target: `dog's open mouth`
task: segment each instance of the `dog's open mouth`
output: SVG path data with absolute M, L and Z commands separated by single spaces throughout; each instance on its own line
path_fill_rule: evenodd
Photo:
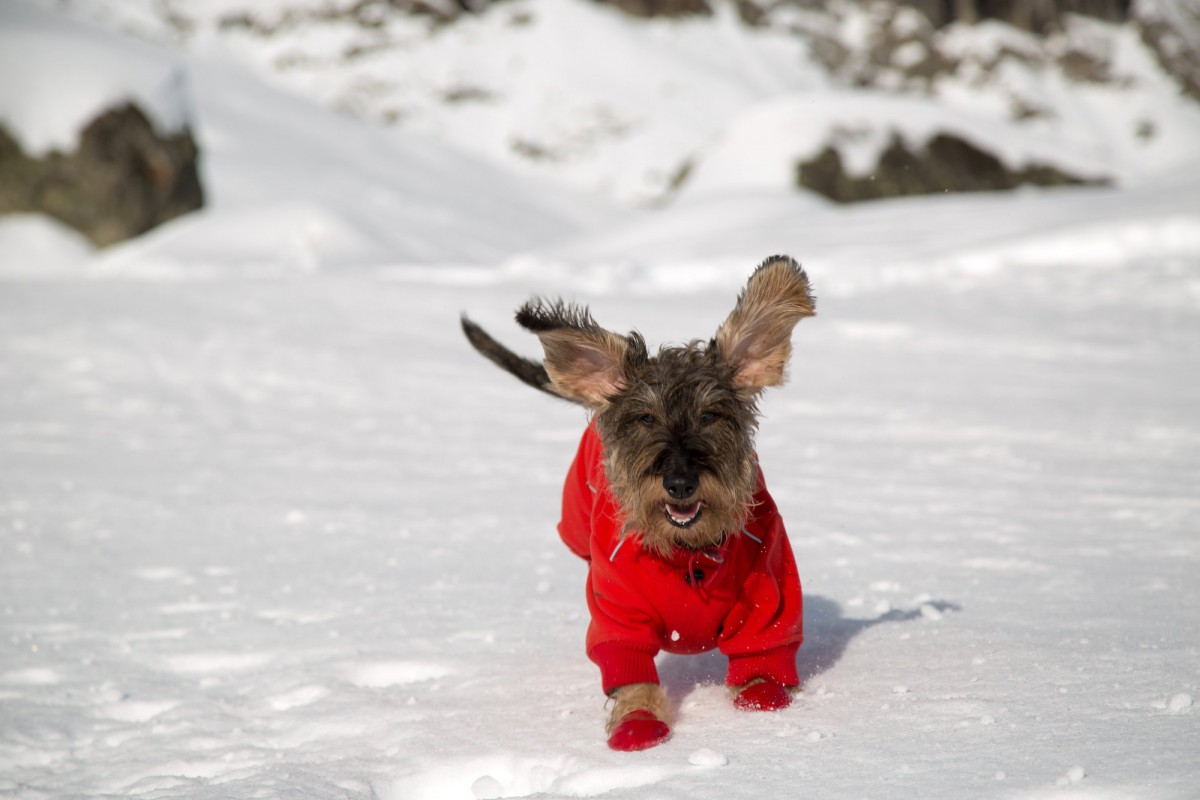
M 670 503 L 664 503 L 663 508 L 665 516 L 672 525 L 681 528 L 687 528 L 691 526 L 702 516 L 703 504 L 700 500 L 686 505 L 678 505 Z

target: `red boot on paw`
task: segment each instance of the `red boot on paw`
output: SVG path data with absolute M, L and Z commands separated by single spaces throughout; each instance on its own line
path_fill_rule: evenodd
M 610 748 L 619 751 L 635 751 L 649 748 L 666 740 L 670 735 L 670 727 L 646 710 L 638 709 L 626 713 L 613 727 L 607 743 Z
M 747 687 L 737 694 L 733 702 L 736 707 L 743 710 L 768 711 L 774 711 L 784 709 L 790 705 L 791 697 L 787 689 L 778 683 L 768 680 L 764 680 Z

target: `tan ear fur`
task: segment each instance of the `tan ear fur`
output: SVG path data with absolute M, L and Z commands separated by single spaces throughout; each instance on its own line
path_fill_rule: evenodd
M 718 330 L 715 339 L 721 356 L 736 368 L 734 382 L 737 386 L 755 391 L 781 384 L 785 378 L 785 369 L 791 354 L 790 336 L 799 319 L 815 315 L 815 299 L 812 295 L 807 277 L 800 265 L 788 256 L 773 256 L 762 263 L 751 276 L 734 309 Z
M 599 411 L 608 405 L 609 399 L 625 388 L 625 379 L 622 368 L 627 347 L 625 338 L 602 329 L 594 333 L 565 328 L 537 333 L 545 352 L 545 368 L 555 386 L 566 396 L 580 401 L 593 410 Z
M 608 405 L 609 399 L 626 387 L 624 368 L 630 340 L 596 325 L 586 308 L 569 305 L 559 301 L 550 304 L 536 297 L 518 310 L 516 317 L 518 323 L 539 337 L 545 353 L 544 367 L 555 389 L 565 397 L 578 401 L 598 412 Z

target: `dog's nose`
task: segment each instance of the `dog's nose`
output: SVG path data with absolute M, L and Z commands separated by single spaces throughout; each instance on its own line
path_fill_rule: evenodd
M 671 498 L 678 500 L 684 500 L 692 496 L 697 490 L 699 481 L 696 473 L 667 473 L 663 479 L 663 487 Z

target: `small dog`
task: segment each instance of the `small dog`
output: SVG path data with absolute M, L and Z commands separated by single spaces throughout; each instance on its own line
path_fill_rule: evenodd
M 712 340 L 662 348 L 652 356 L 638 332 L 623 336 L 599 327 L 585 308 L 535 298 L 517 310 L 516 321 L 541 339 L 544 362 L 522 358 L 498 343 L 464 316 L 461 323 L 468 339 L 479 352 L 532 387 L 585 406 L 592 415 L 566 480 L 559 534 L 569 548 L 589 563 L 586 596 L 591 615 L 586 653 L 600 668 L 604 692 L 610 697 L 609 745 L 616 750 L 639 750 L 660 743 L 670 735 L 670 707 L 654 666 L 657 652 L 696 653 L 718 648 L 729 658 L 726 682 L 738 708 L 768 710 L 786 707 L 799 683 L 795 660 L 802 638 L 802 598 L 799 578 L 785 530 L 764 483 L 753 446 L 761 390 L 783 383 L 795 323 L 816 313 L 807 275 L 791 257 L 773 256 L 760 265 Z

